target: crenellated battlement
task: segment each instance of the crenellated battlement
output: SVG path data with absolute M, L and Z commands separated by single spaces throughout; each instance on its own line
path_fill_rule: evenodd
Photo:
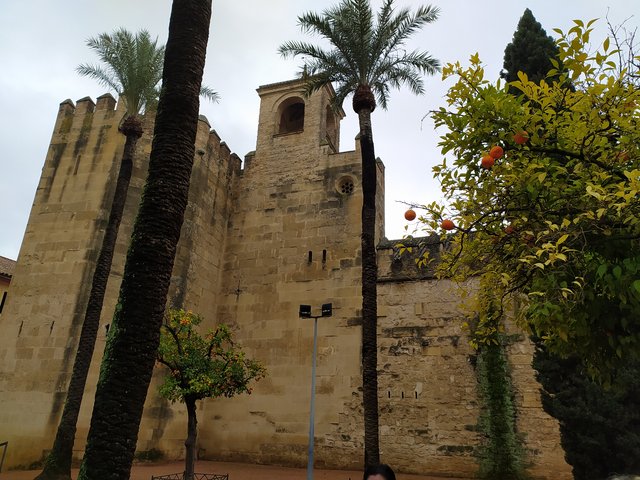
M 117 102 L 115 98 L 109 93 L 105 93 L 97 98 L 96 109 L 99 110 L 105 110 L 110 111 L 115 110 Z
M 87 96 L 77 100 L 75 104 L 71 99 L 67 99 L 60 103 L 58 117 L 79 114 L 94 113 L 96 110 L 113 111 L 117 109 L 123 109 L 123 105 L 120 105 L 114 97 L 109 93 L 105 93 L 97 98 L 95 103 L 91 97 Z
M 97 97 L 95 102 L 88 96 L 81 98 L 74 103 L 71 99 L 67 99 L 60 103 L 51 144 L 74 142 L 72 130 L 77 129 L 80 136 L 87 137 L 91 128 L 112 128 L 115 132 L 125 113 L 124 102 L 116 100 L 109 92 Z M 239 156 L 232 152 L 231 148 L 223 141 L 215 130 L 211 128 L 211 124 L 205 115 L 200 115 L 196 143 L 196 153 L 213 155 L 217 158 L 217 163 L 226 165 L 230 171 L 240 171 L 242 162 Z M 144 115 L 145 123 L 144 136 L 150 139 L 153 133 L 154 119 Z M 124 145 L 124 136 L 120 140 Z

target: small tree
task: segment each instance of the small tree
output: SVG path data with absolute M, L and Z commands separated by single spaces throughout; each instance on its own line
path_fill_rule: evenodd
M 160 388 L 160 394 L 172 402 L 179 401 L 185 403 L 188 415 L 188 428 L 185 443 L 186 451 L 184 480 L 193 480 L 195 461 L 195 450 L 197 434 L 196 401 L 206 398 L 231 397 L 243 393 L 251 393 L 249 382 L 263 378 L 266 370 L 259 362 L 245 358 L 244 352 L 232 342 L 232 336 L 228 326 L 221 324 L 202 337 L 195 329 L 201 322 L 201 317 L 189 311 L 171 309 L 167 312 L 165 323 L 162 327 L 157 360 L 171 371 Z

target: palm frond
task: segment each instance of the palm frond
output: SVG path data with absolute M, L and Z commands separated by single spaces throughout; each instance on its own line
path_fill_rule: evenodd
M 103 65 L 97 66 L 86 64 L 79 65 L 76 70 L 80 75 L 92 78 L 108 88 L 114 90 L 125 102 L 128 115 L 136 115 L 155 108 L 158 101 L 163 72 L 165 47 L 158 44 L 157 38 L 153 40 L 148 31 L 142 30 L 134 34 L 125 29 L 121 28 L 111 33 L 103 33 L 87 40 L 87 46 L 95 52 Z M 213 102 L 219 101 L 219 94 L 209 87 L 203 86 L 200 93 L 202 97 Z
M 81 64 L 76 68 L 76 72 L 80 75 L 92 78 L 98 81 L 102 85 L 117 92 L 118 92 L 120 83 L 117 78 L 113 76 L 113 74 L 106 70 L 97 66 L 86 64 Z
M 220 99 L 220 95 L 210 87 L 209 86 L 201 85 L 200 91 L 200 95 L 201 97 L 210 101 L 213 103 L 218 103 Z
M 298 18 L 298 22 L 303 31 L 315 33 L 326 39 L 334 46 L 337 51 L 341 52 L 342 56 L 351 64 L 355 63 L 355 57 L 351 51 L 352 43 L 344 33 L 344 29 L 343 22 L 347 20 L 342 12 L 337 7 L 324 11 L 324 18 L 314 13 L 310 12 L 303 15 Z
M 323 82 L 330 82 L 334 84 L 336 95 L 336 105 L 341 106 L 346 97 L 360 85 L 367 85 L 371 87 L 381 108 L 386 108 L 391 88 L 399 88 L 405 84 L 415 95 L 425 92 L 421 74 L 435 74 L 440 68 L 440 63 L 426 52 L 415 51 L 407 53 L 404 46 L 408 39 L 423 26 L 436 20 L 439 13 L 438 8 L 431 6 L 421 6 L 412 14 L 408 8 L 394 10 L 394 0 L 385 0 L 379 12 L 374 17 L 369 0 L 341 0 L 338 4 L 325 10 L 320 14 L 308 12 L 298 17 L 298 23 L 304 32 L 319 35 L 330 43 L 332 49 L 324 49 L 305 42 L 285 42 L 278 50 L 284 58 L 300 56 L 304 57 L 302 71 L 307 73 L 307 94 L 321 88 Z
M 138 114 L 157 99 L 157 87 L 161 80 L 164 60 L 164 46 L 158 46 L 157 39 L 153 40 L 148 32 L 143 30 L 135 34 L 121 28 L 110 34 L 104 33 L 87 40 L 87 46 L 94 51 L 104 65 L 99 67 L 83 64 L 76 68 L 79 74 L 93 78 L 114 91 L 125 100 L 128 114 Z

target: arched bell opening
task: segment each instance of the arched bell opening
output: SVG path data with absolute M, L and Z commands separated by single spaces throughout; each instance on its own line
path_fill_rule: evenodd
M 278 109 L 278 115 L 279 121 L 278 123 L 277 134 L 284 134 L 300 132 L 304 130 L 305 103 L 301 97 L 291 97 L 281 103 Z

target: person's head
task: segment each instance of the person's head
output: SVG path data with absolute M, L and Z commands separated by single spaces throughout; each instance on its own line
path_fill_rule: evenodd
M 370 466 L 366 468 L 364 473 L 363 480 L 396 480 L 395 473 L 389 465 L 385 464 L 380 464 L 378 465 Z

